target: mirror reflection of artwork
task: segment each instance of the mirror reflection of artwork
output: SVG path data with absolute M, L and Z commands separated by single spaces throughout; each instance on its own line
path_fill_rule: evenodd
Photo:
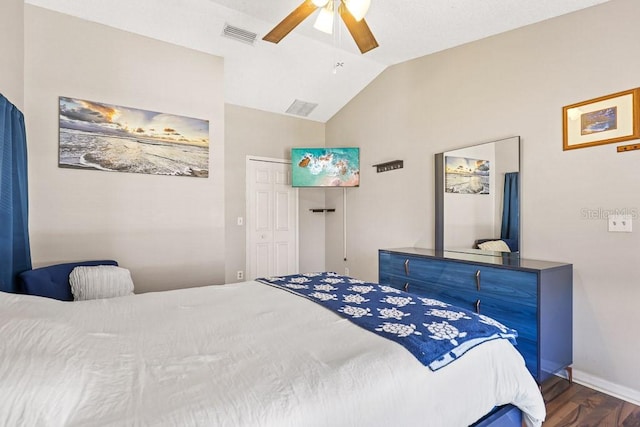
M 204 120 L 113 105 L 65 97 L 59 97 L 59 167 L 69 168 L 180 176 L 209 177 L 209 122 Z
M 595 133 L 613 130 L 617 129 L 617 107 L 613 107 L 586 113 L 581 115 L 581 135 L 587 135 Z
M 490 162 L 487 160 L 481 160 L 462 157 L 445 156 L 445 192 L 449 193 L 468 194 L 490 194 Z

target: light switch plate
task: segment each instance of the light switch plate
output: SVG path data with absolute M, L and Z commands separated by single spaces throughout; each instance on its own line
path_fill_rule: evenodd
M 623 215 L 608 215 L 608 232 L 632 232 L 632 216 L 628 214 Z

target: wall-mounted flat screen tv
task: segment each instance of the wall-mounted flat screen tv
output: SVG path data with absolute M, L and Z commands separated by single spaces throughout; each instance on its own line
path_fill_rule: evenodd
M 350 147 L 348 148 L 293 148 L 291 152 L 292 170 L 292 186 L 297 187 L 359 187 L 360 178 L 359 147 Z

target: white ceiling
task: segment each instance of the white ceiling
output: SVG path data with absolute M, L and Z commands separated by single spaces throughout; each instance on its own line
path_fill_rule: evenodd
M 601 3 L 610 0 L 373 0 L 366 20 L 380 46 L 364 55 L 360 53 L 342 22 L 333 36 L 314 30 L 315 14 L 308 18 L 277 45 L 262 41 L 262 37 L 303 1 L 300 0 L 24 0 L 28 3 L 128 31 L 224 57 L 225 67 L 225 102 L 232 104 L 283 114 L 295 99 L 319 104 L 307 118 L 325 123 L 388 66 Z M 225 23 L 257 33 L 259 37 L 253 46 L 221 37 Z

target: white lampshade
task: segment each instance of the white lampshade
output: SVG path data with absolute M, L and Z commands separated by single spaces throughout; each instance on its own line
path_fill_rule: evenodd
M 334 18 L 333 3 L 330 1 L 326 6 L 321 9 L 319 14 L 314 24 L 314 28 L 328 34 L 332 34 L 333 30 L 333 22 Z
M 345 0 L 345 4 L 348 10 L 357 22 L 358 21 L 362 20 L 366 14 L 371 4 L 371 0 Z
M 323 7 L 327 4 L 329 0 L 312 0 L 312 3 L 319 8 Z

